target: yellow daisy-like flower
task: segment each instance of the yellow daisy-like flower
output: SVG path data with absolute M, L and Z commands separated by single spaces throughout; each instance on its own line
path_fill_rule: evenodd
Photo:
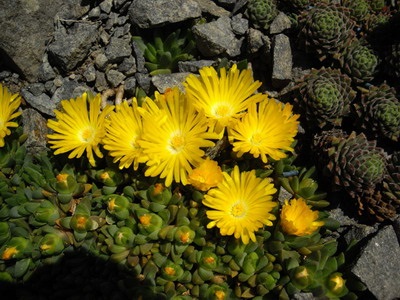
M 319 215 L 318 211 L 313 211 L 310 206 L 307 205 L 305 200 L 301 198 L 289 200 L 291 201 L 286 200 L 282 208 L 280 217 L 282 230 L 286 233 L 290 235 L 303 236 L 308 235 L 313 233 L 325 224 L 323 221 L 317 221 Z
M 202 111 L 209 119 L 210 129 L 219 134 L 223 134 L 224 128 L 233 124 L 237 119 L 241 117 L 243 113 L 251 103 L 259 102 L 262 98 L 262 94 L 254 94 L 261 85 L 260 81 L 254 81 L 251 70 L 238 70 L 235 64 L 227 72 L 225 68 L 221 68 L 219 76 L 214 67 L 205 67 L 199 70 L 200 76 L 192 74 L 188 76 L 184 84 L 188 98 L 198 111 Z
M 55 154 L 71 152 L 67 158 L 80 158 L 85 151 L 90 163 L 93 167 L 95 164 L 94 154 L 99 157 L 103 157 L 99 145 L 106 133 L 105 126 L 108 114 L 113 110 L 114 106 L 106 106 L 102 111 L 101 106 L 101 95 L 91 96 L 85 93 L 75 99 L 65 100 L 61 101 L 63 111 L 55 110 L 56 120 L 49 120 L 47 126 L 52 129 L 55 133 L 47 135 L 50 144 L 52 144 L 51 148 L 56 149 Z
M 18 127 L 18 123 L 10 121 L 19 116 L 23 112 L 17 112 L 21 102 L 21 97 L 17 94 L 11 94 L 7 88 L 0 84 L 0 147 L 5 146 L 4 137 L 11 134 L 10 127 Z
M 106 136 L 103 140 L 104 148 L 109 151 L 110 156 L 114 157 L 114 162 L 119 162 L 119 169 L 130 167 L 133 164 L 134 171 L 138 169 L 139 163 L 143 163 L 147 161 L 147 157 L 143 154 L 143 150 L 138 143 L 138 142 L 143 130 L 142 119 L 138 110 L 137 100 L 134 98 L 131 106 L 125 101 L 116 107 L 116 111 L 111 113 L 109 117 L 110 121 L 106 126 Z
M 255 232 L 265 225 L 270 226 L 274 225 L 271 221 L 277 218 L 269 212 L 278 204 L 272 201 L 272 196 L 277 190 L 267 177 L 263 179 L 256 177 L 255 170 L 247 172 L 240 172 L 236 165 L 230 175 L 223 171 L 224 180 L 215 188 L 210 189 L 203 199 L 203 204 L 213 209 L 206 212 L 208 218 L 212 220 L 206 227 L 211 229 L 215 226 L 219 228 L 222 235 L 233 235 L 237 239 L 241 238 L 244 244 L 248 244 L 249 240 L 256 241 Z
M 145 172 L 145 176 L 160 176 L 160 178 L 165 178 L 165 185 L 170 186 L 173 180 L 181 183 L 185 185 L 188 183 L 188 174 L 192 172 L 193 167 L 198 165 L 203 161 L 204 151 L 200 148 L 213 146 L 215 144 L 210 139 L 215 138 L 215 135 L 207 131 L 207 120 L 202 114 L 198 113 L 195 109 L 189 102 L 185 95 L 176 87 L 167 91 L 163 94 L 155 93 L 155 102 L 148 97 L 140 111 L 143 117 L 143 133 L 138 143 L 143 148 L 143 152 L 149 157 L 146 163 L 148 167 Z
M 203 191 L 207 191 L 211 188 L 217 186 L 223 179 L 222 171 L 217 162 L 207 157 L 202 163 L 189 174 L 189 184 L 190 184 L 197 189 Z
M 228 134 L 230 142 L 233 146 L 233 151 L 235 151 L 240 158 L 245 153 L 249 152 L 256 158 L 260 157 L 265 164 L 268 160 L 266 156 L 270 156 L 273 160 L 278 160 L 288 155 L 283 151 L 293 151 L 291 145 L 298 130 L 298 121 L 299 115 L 293 115 L 291 104 L 283 104 L 278 102 L 274 99 L 269 98 L 264 94 L 263 101 L 258 104 L 252 104 L 249 108 L 248 113 L 238 122 L 228 130 Z

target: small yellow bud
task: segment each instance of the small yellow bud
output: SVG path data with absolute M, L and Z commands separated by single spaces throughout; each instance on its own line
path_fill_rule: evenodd
M 170 276 L 174 276 L 176 272 L 174 268 L 170 267 L 165 267 L 164 270 L 165 273 Z
M 4 260 L 8 260 L 13 258 L 15 254 L 17 254 L 19 251 L 15 248 L 17 247 L 8 247 L 10 248 L 6 248 L 3 253 L 2 258 Z
M 151 215 L 145 214 L 139 217 L 139 219 L 140 223 L 145 226 L 149 225 L 151 222 Z

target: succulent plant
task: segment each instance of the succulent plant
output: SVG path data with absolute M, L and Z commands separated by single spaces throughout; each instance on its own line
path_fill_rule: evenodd
M 360 127 L 367 132 L 374 138 L 384 138 L 399 142 L 400 134 L 400 102 L 396 97 L 396 92 L 394 88 L 384 83 L 379 86 L 370 86 L 368 90 L 364 90 L 362 94 L 361 103 L 360 105 L 355 105 L 356 110 L 359 115 L 359 119 Z
M 397 152 L 392 153 L 388 161 L 387 168 L 387 172 L 384 177 L 382 191 L 386 200 L 392 202 L 398 211 L 400 208 L 400 151 L 395 151 Z
M 382 10 L 385 6 L 386 5 L 385 0 L 368 0 L 368 3 L 372 11 L 373 10 L 375 12 L 381 12 Z
M 358 206 L 358 214 L 362 217 L 373 223 L 378 222 L 382 222 L 394 219 L 397 215 L 397 210 L 395 205 L 391 201 L 387 201 L 387 198 L 382 194 L 380 190 L 376 190 L 374 193 L 356 197 Z
M 337 190 L 344 189 L 353 199 L 356 195 L 371 194 L 374 192 L 376 185 L 381 183 L 384 177 L 386 170 L 386 154 L 383 149 L 376 146 L 376 140 L 368 140 L 363 133 L 357 134 L 353 132 L 348 136 L 339 130 L 337 131 L 326 131 L 314 137 L 314 147 L 316 154 L 321 162 L 323 172 L 329 177 L 333 178 L 333 188 Z
M 365 20 L 369 13 L 370 9 L 370 7 L 367 1 L 368 0 L 352 0 L 354 1 L 348 0 L 342 0 L 342 5 L 348 8 L 349 8 L 352 19 L 356 21 L 356 23 L 360 24 Z
M 194 40 L 191 36 L 190 31 L 182 31 L 180 28 L 165 37 L 155 30 L 152 42 L 147 42 L 140 36 L 134 36 L 133 40 L 142 52 L 146 61 L 145 66 L 151 74 L 149 75 L 165 74 L 169 74 L 176 71 L 178 66 L 178 61 L 185 61 L 193 59 L 195 44 Z
M 304 11 L 300 17 L 299 22 L 300 29 L 298 41 L 300 47 L 309 53 L 316 53 L 321 61 L 328 57 L 334 57 L 339 56 L 342 51 L 350 44 L 355 35 L 353 30 L 354 22 L 350 19 L 348 9 L 334 4 L 318 3 L 309 10 Z
M 342 66 L 346 73 L 357 83 L 367 82 L 373 79 L 378 67 L 379 62 L 379 58 L 369 46 L 362 43 L 358 41 L 354 40 L 353 42 L 345 52 L 345 53 L 341 60 Z
M 318 70 L 312 69 L 309 73 L 299 80 L 298 85 L 298 95 L 295 99 L 302 115 L 306 119 L 308 128 L 327 128 L 341 125 L 343 117 L 347 115 L 350 111 L 350 104 L 355 97 L 356 93 L 351 86 L 351 80 L 347 75 L 343 74 L 338 69 L 324 68 Z
M 245 15 L 247 16 L 254 27 L 264 29 L 268 29 L 271 23 L 278 13 L 277 5 L 275 0 L 248 0 Z
M 308 169 L 304 168 L 300 171 L 298 175 L 286 177 L 280 177 L 279 179 L 280 183 L 288 192 L 292 194 L 294 198 L 301 198 L 306 200 L 308 204 L 310 204 L 316 207 L 324 207 L 330 204 L 325 199 L 328 194 L 321 192 L 317 193 L 318 189 L 318 184 L 315 179 L 312 178 L 312 176 L 315 172 L 315 166 Z

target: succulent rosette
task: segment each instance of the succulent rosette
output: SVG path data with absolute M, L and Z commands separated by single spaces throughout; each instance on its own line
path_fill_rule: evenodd
M 372 194 L 377 184 L 381 183 L 386 172 L 386 161 L 387 155 L 382 148 L 376 146 L 376 140 L 368 140 L 363 133 L 357 134 L 353 131 L 349 136 L 339 131 L 326 131 L 314 137 L 314 146 L 321 162 L 325 174 L 333 179 L 333 187 L 337 189 L 344 189 L 353 199 L 357 195 Z
M 359 83 L 371 81 L 374 77 L 377 71 L 379 60 L 378 56 L 375 53 L 368 45 L 358 41 L 354 41 L 345 52 L 342 61 L 342 66 L 345 71 L 355 82 Z
M 359 122 L 361 127 L 369 131 L 374 138 L 379 138 L 383 137 L 395 141 L 399 141 L 400 135 L 400 102 L 396 96 L 396 92 L 394 88 L 385 83 L 378 86 L 370 86 L 369 90 L 362 94 L 361 105 L 356 105 L 356 110 L 359 115 Z
M 350 44 L 356 33 L 353 31 L 354 23 L 351 19 L 347 8 L 333 4 L 322 3 L 318 3 L 309 10 L 303 12 L 299 19 L 300 23 L 299 41 L 299 46 L 309 53 L 316 53 L 319 57 L 320 60 L 324 60 L 327 56 L 337 56 Z
M 315 127 L 320 128 L 337 126 L 341 125 L 343 117 L 347 115 L 350 111 L 350 103 L 354 100 L 356 93 L 352 88 L 350 78 L 337 69 L 325 68 L 318 69 L 312 69 L 309 74 L 300 79 L 298 85 L 298 93 L 296 101 L 302 115 L 306 120 L 309 127 Z
M 246 15 L 252 23 L 256 28 L 268 29 L 272 21 L 278 13 L 277 5 L 275 0 L 249 0 L 247 3 L 247 8 L 245 12 Z

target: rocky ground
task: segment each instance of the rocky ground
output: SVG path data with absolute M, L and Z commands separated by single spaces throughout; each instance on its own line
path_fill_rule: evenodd
M 36 152 L 46 148 L 46 120 L 52 117 L 61 100 L 75 97 L 87 90 L 103 94 L 104 99 L 112 101 L 116 98 L 129 98 L 135 96 L 139 88 L 148 93 L 155 90 L 162 92 L 168 87 L 180 83 L 189 72 L 195 72 L 202 66 L 219 64 L 222 57 L 235 62 L 248 57 L 255 68 L 260 70 L 258 79 L 263 81 L 263 89 L 279 99 L 292 86 L 294 78 L 305 71 L 315 59 L 298 51 L 292 47 L 293 37 L 288 34 L 292 20 L 282 11 L 276 16 L 267 32 L 253 28 L 242 12 L 247 0 L 178 0 L 174 1 L 162 0 L 157 1 L 111 0 L 98 1 L 86 0 L 57 0 L 7 1 L 2 0 L 0 6 L 0 81 L 14 93 L 19 92 L 24 99 L 22 121 L 25 132 L 29 134 L 28 143 L 31 151 Z M 339 208 L 332 208 L 331 214 L 342 223 L 338 233 L 349 243 L 353 239 L 360 241 L 358 250 L 350 266 L 351 270 L 367 287 L 366 298 L 385 300 L 400 298 L 399 272 L 400 268 L 400 218 L 396 218 L 391 222 L 372 225 L 362 224 Z M 198 52 L 195 60 L 179 63 L 179 70 L 171 74 L 150 75 L 144 64 L 144 58 L 138 46 L 131 41 L 133 36 L 151 37 L 154 28 L 175 28 L 191 26 L 196 39 Z M 310 299 L 308 294 L 298 295 L 297 299 Z M 191 22 L 203 18 L 204 22 Z

